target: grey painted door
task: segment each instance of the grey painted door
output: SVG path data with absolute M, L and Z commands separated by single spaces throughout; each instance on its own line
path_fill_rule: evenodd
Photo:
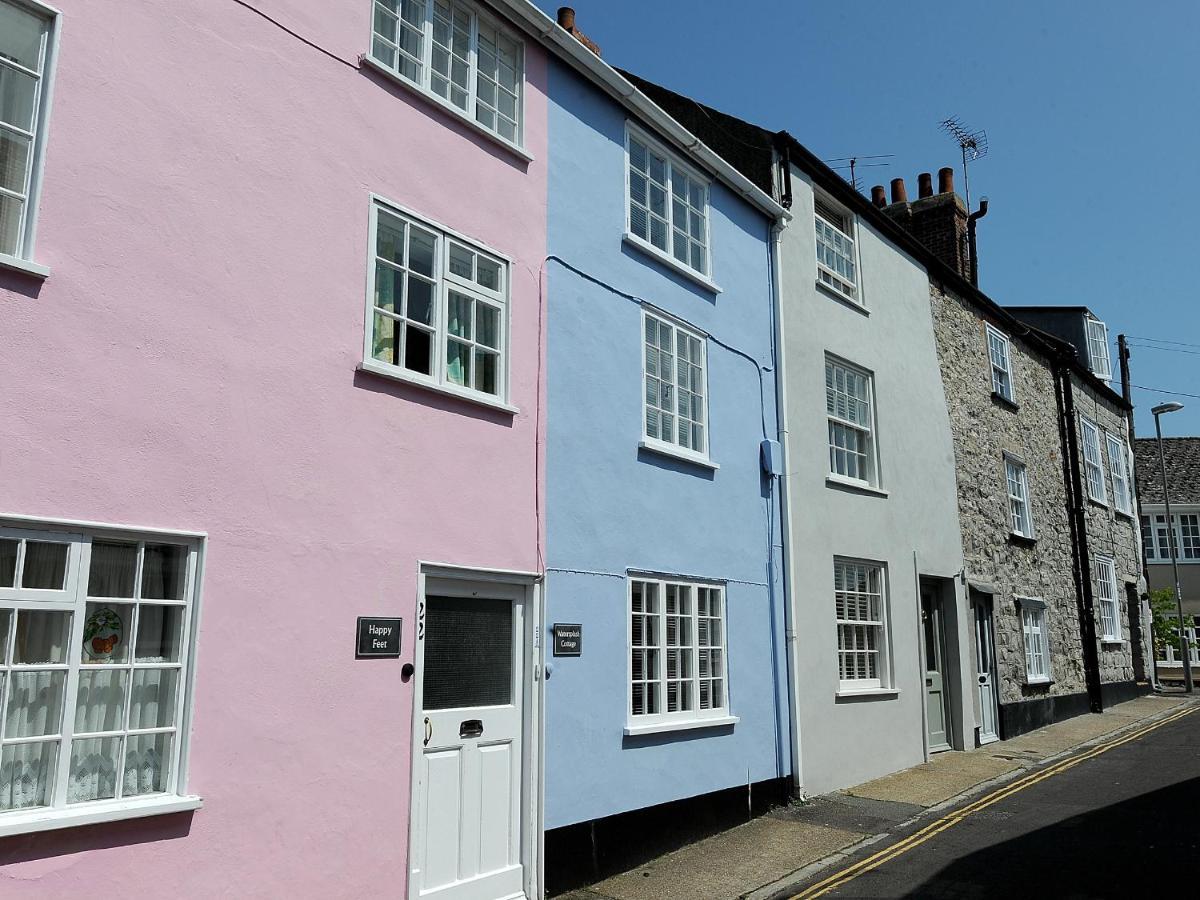
M 925 649 L 925 676 L 929 749 L 934 752 L 949 749 L 947 738 L 948 730 L 947 702 L 944 673 L 945 669 L 944 633 L 941 602 L 936 590 L 927 585 L 922 585 L 922 615 Z
M 990 602 L 981 600 L 975 603 L 975 619 L 977 662 L 977 687 L 980 713 L 979 734 L 978 738 L 981 745 L 997 740 L 999 736 L 997 728 L 998 712 L 995 677 L 992 608 Z

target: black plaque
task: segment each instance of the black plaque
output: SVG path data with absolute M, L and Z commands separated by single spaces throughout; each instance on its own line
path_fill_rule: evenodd
M 401 651 L 401 638 L 402 618 L 385 618 L 359 617 L 357 633 L 357 658 L 399 658 Z
M 553 656 L 577 657 L 581 656 L 582 640 L 582 624 L 575 624 L 553 623 Z

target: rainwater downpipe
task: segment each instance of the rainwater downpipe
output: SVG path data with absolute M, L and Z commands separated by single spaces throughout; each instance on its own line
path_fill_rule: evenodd
M 798 796 L 803 796 L 803 772 L 801 750 L 798 693 L 798 674 L 793 599 L 795 579 L 789 497 L 790 461 L 788 430 L 787 370 L 783 317 L 783 295 L 781 267 L 782 234 L 789 221 L 781 218 L 772 225 L 770 249 L 771 298 L 775 335 L 775 358 L 776 413 L 778 428 L 777 438 L 780 444 L 781 473 L 778 479 L 783 565 L 783 596 L 787 673 L 787 691 L 791 748 L 793 792 Z
M 979 276 L 976 229 L 978 220 L 987 215 L 989 203 L 986 196 L 980 199 L 979 209 L 968 216 L 967 226 L 970 262 L 970 279 L 972 286 L 979 287 Z

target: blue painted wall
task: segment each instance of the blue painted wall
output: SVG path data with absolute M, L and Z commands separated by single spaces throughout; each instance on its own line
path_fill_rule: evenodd
M 782 593 L 780 585 L 778 508 L 774 482 L 761 474 L 759 442 L 776 434 L 767 218 L 714 181 L 710 189 L 712 278 L 724 290 L 715 296 L 621 241 L 625 226 L 625 113 L 617 104 L 555 61 L 550 71 L 547 356 L 547 622 L 583 623 L 582 657 L 551 659 L 552 673 L 546 684 L 546 828 L 551 828 L 790 774 Z M 632 569 L 727 580 L 727 651 L 731 713 L 741 720 L 730 726 L 626 738 L 628 642 L 626 570 Z M 623 294 L 639 298 L 708 333 L 710 456 L 721 467 L 715 472 L 639 449 L 642 425 L 642 306 Z

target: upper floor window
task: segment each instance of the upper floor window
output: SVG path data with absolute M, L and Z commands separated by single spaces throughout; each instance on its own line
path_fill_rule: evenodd
M 48 84 L 53 65 L 57 14 L 35 2 L 23 0 L 0 0 L 0 256 L 29 261 L 33 255 L 34 230 L 44 150 L 49 99 Z
M 1126 445 L 1123 440 L 1111 434 L 1106 434 L 1106 438 L 1110 469 L 1113 486 L 1113 494 L 1114 506 L 1117 511 L 1130 516 L 1133 512 L 1132 496 L 1129 476 L 1128 453 Z
M 856 253 L 852 216 L 837 209 L 821 199 L 816 199 L 814 216 L 818 281 L 850 299 L 859 302 Z
M 1014 402 L 1014 391 L 1010 341 L 1008 337 L 988 323 L 986 327 L 988 350 L 991 367 L 993 393 L 1010 402 Z
M 705 342 L 700 336 L 660 316 L 644 311 L 644 371 L 644 437 L 650 442 L 661 442 L 707 458 L 708 452 L 706 402 L 707 388 Z
M 1108 499 L 1103 467 L 1099 427 L 1088 419 L 1081 419 L 1082 425 L 1082 440 L 1085 465 L 1087 492 L 1090 499 L 1102 504 L 1108 504 Z
M 1121 627 L 1117 580 L 1114 560 L 1108 557 L 1098 556 L 1095 563 L 1101 626 L 1101 640 L 1115 642 L 1121 640 Z
M 473 5 L 463 0 L 375 0 L 370 58 L 508 142 L 519 146 L 522 142 L 523 44 Z
M 826 357 L 825 368 L 830 474 L 869 485 L 878 483 L 872 402 L 872 375 L 843 362 Z
M 883 567 L 876 564 L 837 559 L 834 564 L 834 585 L 839 667 L 839 687 L 844 690 L 887 688 L 889 683 L 887 603 L 884 590 L 885 576 Z
M 1089 316 L 1086 320 L 1087 340 L 1089 356 L 1089 367 L 1096 376 L 1106 382 L 1111 380 L 1111 365 L 1109 352 L 1107 327 L 1105 323 Z
M 1174 526 L 1175 553 L 1178 560 L 1185 561 L 1200 560 L 1200 514 L 1193 513 L 1173 514 Z M 1171 552 L 1165 514 L 1156 514 L 1152 516 L 1142 515 L 1141 520 L 1144 553 L 1147 559 L 1169 560 Z M 1151 518 L 1153 518 L 1153 530 L 1151 530 Z
M 0 683 L 7 687 L 0 695 L 0 829 L 26 809 L 68 814 L 86 805 L 118 804 L 135 816 L 142 807 L 160 805 L 186 791 L 181 761 L 188 734 L 185 724 L 193 625 L 193 602 L 198 576 L 198 544 L 169 536 L 48 530 L 0 529 Z
M 1030 505 L 1027 472 L 1026 466 L 1018 460 L 1005 456 L 1005 464 L 1011 523 L 1011 529 L 1014 534 L 1030 538 L 1034 537 L 1033 525 Z
M 708 183 L 643 134 L 630 128 L 627 135 L 628 233 L 644 245 L 666 255 L 679 264 L 704 276 L 709 276 L 709 196 Z
M 714 584 L 637 577 L 630 579 L 630 721 L 638 726 L 725 717 L 729 712 L 725 650 L 726 622 L 724 588 Z
M 453 233 L 375 200 L 372 205 L 373 264 L 369 275 L 365 365 L 453 393 L 503 401 L 507 392 L 507 352 L 509 265 L 505 259 Z

